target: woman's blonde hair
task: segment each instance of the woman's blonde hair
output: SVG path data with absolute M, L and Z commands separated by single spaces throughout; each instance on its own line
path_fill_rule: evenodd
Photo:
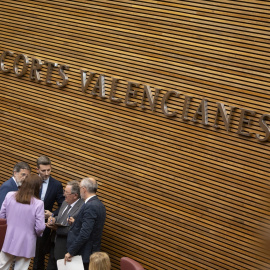
M 89 270 L 109 270 L 111 269 L 111 265 L 109 255 L 105 252 L 94 252 L 90 257 L 90 259 Z

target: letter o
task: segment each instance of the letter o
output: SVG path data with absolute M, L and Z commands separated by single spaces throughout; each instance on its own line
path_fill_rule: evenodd
M 23 54 L 19 54 L 19 56 L 18 54 L 14 61 L 13 70 L 15 74 L 17 77 L 21 77 L 25 75 L 28 69 L 29 61 L 29 60 L 27 56 Z M 19 67 L 18 66 L 21 60 L 23 60 L 23 67 L 21 71 L 19 71 Z

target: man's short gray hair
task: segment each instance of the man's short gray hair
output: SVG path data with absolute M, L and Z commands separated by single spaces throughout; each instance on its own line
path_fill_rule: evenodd
M 80 199 L 80 190 L 79 181 L 73 180 L 71 181 L 70 181 L 66 184 L 70 186 L 71 186 L 71 193 L 73 194 L 77 194 Z
M 18 162 L 18 164 L 17 162 L 13 168 L 13 172 L 20 172 L 21 169 L 25 169 L 30 171 L 31 173 L 31 167 L 27 164 L 29 163 L 23 162 Z
M 89 193 L 96 193 L 98 188 L 97 180 L 93 177 L 87 177 L 89 178 L 85 178 L 81 180 L 81 186 L 85 187 Z

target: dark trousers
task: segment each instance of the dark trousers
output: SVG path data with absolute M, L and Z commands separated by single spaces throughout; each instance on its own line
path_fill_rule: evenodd
M 51 244 L 50 255 L 48 263 L 46 270 L 57 270 L 57 260 L 62 259 L 64 259 L 65 255 L 67 252 L 66 244 L 67 240 L 67 235 L 55 235 L 55 233 L 54 231 L 51 235 L 51 240 L 52 240 Z
M 45 265 L 45 255 L 49 253 L 50 249 L 51 240 L 50 235 L 50 231 L 52 231 L 48 228 L 46 228 L 43 233 L 42 237 L 37 237 L 36 247 L 36 251 L 33 266 L 33 270 L 44 270 L 45 268 L 44 263 Z
M 89 270 L 89 263 L 83 263 L 84 267 L 84 270 Z
M 50 254 L 50 255 L 48 263 L 46 270 L 57 270 L 58 268 L 57 269 L 57 264 L 56 259 L 54 253 L 54 246 L 55 246 L 53 242 L 51 247 Z

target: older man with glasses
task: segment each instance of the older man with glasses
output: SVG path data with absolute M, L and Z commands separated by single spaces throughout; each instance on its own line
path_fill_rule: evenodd
M 59 211 L 58 216 L 54 217 L 50 217 L 46 226 L 50 228 L 56 232 L 52 234 L 52 244 L 49 261 L 48 263 L 47 270 L 57 270 L 57 265 L 56 261 L 64 258 L 67 251 L 67 237 L 70 227 L 69 222 L 68 224 L 68 219 L 72 219 L 76 218 L 77 214 L 78 214 L 81 207 L 84 203 L 84 200 L 80 199 L 80 189 L 78 181 L 71 181 L 67 183 L 67 184 L 64 190 L 65 201 L 63 203 Z

